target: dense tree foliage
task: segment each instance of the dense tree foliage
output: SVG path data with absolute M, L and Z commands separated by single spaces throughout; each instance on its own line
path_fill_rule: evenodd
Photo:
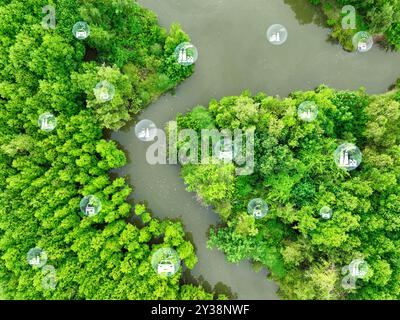
M 191 75 L 193 67 L 180 67 L 173 55 L 175 47 L 190 38 L 176 25 L 172 25 L 169 33 L 158 26 L 156 16 L 130 0 L 59 0 L 0 0 L 0 175 L 0 298 L 15 299 L 210 299 L 214 296 L 197 286 L 182 283 L 179 273 L 169 278 L 160 278 L 152 269 L 151 256 L 160 247 L 174 247 L 187 269 L 193 268 L 197 260 L 192 243 L 187 241 L 181 222 L 153 219 L 144 205 L 126 201 L 132 189 L 123 178 L 110 179 L 108 171 L 125 165 L 127 158 L 114 142 L 104 138 L 104 129 L 117 130 L 144 107 Z M 209 246 L 223 250 L 231 263 L 250 258 L 258 268 L 265 266 L 271 271 L 271 277 L 280 283 L 282 297 L 300 299 L 400 299 L 399 236 L 400 191 L 398 181 L 400 173 L 399 144 L 400 93 L 395 91 L 383 95 L 369 96 L 362 92 L 336 91 L 322 86 L 311 92 L 294 92 L 289 98 L 281 100 L 261 94 L 254 96 L 248 93 L 211 102 L 208 108 L 199 106 L 185 116 L 178 116 L 179 127 L 197 130 L 215 128 L 256 128 L 256 165 L 254 175 L 236 176 L 233 164 L 185 165 L 182 172 L 189 190 L 197 192 L 204 203 L 212 205 L 222 218 L 222 224 L 210 230 Z M 385 34 L 389 44 L 400 47 L 399 0 L 341 1 L 313 1 L 322 4 L 333 26 L 340 24 L 339 6 L 353 4 L 359 12 L 358 28 Z M 348 173 L 337 168 L 332 160 L 332 152 L 343 141 L 355 142 L 364 154 L 363 164 L 355 171 Z M 48 255 L 48 264 L 55 267 L 57 284 L 53 291 L 42 287 L 43 273 L 27 264 L 26 253 L 33 247 L 42 247 Z M 358 256 L 364 258 L 370 266 L 368 277 L 357 281 L 357 290 L 346 292 L 340 285 L 342 267 Z M 300 122 L 295 109 L 303 100 L 314 100 L 320 108 L 317 120 L 311 123 Z M 102 209 L 94 218 L 80 215 L 80 200 L 89 193 L 101 199 Z M 246 212 L 249 199 L 264 198 L 271 208 L 266 218 L 257 220 Z M 112 83 L 116 92 L 111 102 L 97 102 L 93 89 L 100 80 Z M 57 128 L 50 132 L 41 131 L 36 120 L 43 112 L 50 112 L 57 117 Z M 56 8 L 56 29 L 42 28 L 43 7 L 50 4 Z M 83 41 L 73 38 L 71 27 L 80 20 L 86 21 L 91 29 L 90 37 Z M 320 220 L 319 209 L 327 204 L 334 209 L 333 219 L 326 221 Z M 345 43 L 355 31 L 344 34 L 335 29 L 333 35 Z
M 157 248 L 166 246 L 174 248 L 188 269 L 193 268 L 197 260 L 192 244 L 185 239 L 182 223 L 153 219 L 144 206 L 136 204 L 134 223 L 126 223 L 133 207 L 126 199 L 132 191 L 123 178 L 111 179 L 108 174 L 109 169 L 123 166 L 126 162 L 125 154 L 117 148 L 116 143 L 103 139 L 103 129 L 118 129 L 133 115 L 162 93 L 172 88 L 193 72 L 192 67 L 181 67 L 172 57 L 173 48 L 189 38 L 177 25 L 173 25 L 169 34 L 158 26 L 155 15 L 131 0 L 112 1 L 108 0 L 55 1 L 43 0 L 0 0 L 0 175 L 0 293 L 2 298 L 21 299 L 211 299 L 212 295 L 193 285 L 182 285 L 180 281 L 181 272 L 170 278 L 160 278 L 151 266 L 151 255 Z M 34 247 L 40 247 L 48 254 L 48 264 L 55 266 L 57 283 L 55 290 L 46 290 L 41 285 L 43 274 L 29 265 L 26 259 L 27 251 Z M 102 210 L 95 217 L 81 217 L 79 204 L 82 196 L 94 194 L 101 200 Z M 107 80 L 115 86 L 116 92 L 113 101 L 100 104 L 95 99 L 93 89 L 97 82 Z M 52 112 L 57 119 L 57 128 L 50 132 L 41 131 L 36 120 L 44 112 Z M 56 29 L 42 27 L 42 7 L 49 4 L 56 7 Z M 72 27 L 79 20 L 87 21 L 91 29 L 91 36 L 83 41 L 75 39 L 71 31 Z
M 219 129 L 247 128 L 255 126 L 255 172 L 250 176 L 234 176 L 234 170 L 228 170 L 228 164 L 215 164 L 214 170 L 209 165 L 191 164 L 183 167 L 182 174 L 189 190 L 198 192 L 204 202 L 212 205 L 221 216 L 223 223 L 210 230 L 209 247 L 217 247 L 225 253 L 229 262 L 236 262 L 250 258 L 258 267 L 265 266 L 271 271 L 271 277 L 280 284 L 280 295 L 285 298 L 296 299 L 400 299 L 400 254 L 398 248 L 400 241 L 400 190 L 399 186 L 400 172 L 400 106 L 398 92 L 392 91 L 381 95 L 369 96 L 362 90 L 355 92 L 333 90 L 322 85 L 314 91 L 293 93 L 287 98 L 281 100 L 261 93 L 253 97 L 246 91 L 241 96 L 225 97 L 220 101 L 212 100 L 207 108 L 197 107 L 191 112 L 177 117 L 179 128 L 192 128 L 197 131 L 210 126 Z M 337 147 L 345 141 L 355 143 L 363 152 L 363 163 L 354 171 L 349 172 L 338 168 L 333 159 L 333 154 Z M 357 280 L 357 289 L 348 291 L 341 287 L 342 268 L 357 258 L 361 258 L 368 262 L 369 270 L 366 278 Z M 305 100 L 314 101 L 319 107 L 318 118 L 312 122 L 302 122 L 297 113 L 297 107 Z M 247 212 L 247 205 L 252 198 L 263 198 L 269 206 L 269 213 L 262 219 L 256 219 Z M 324 205 L 333 208 L 333 217 L 329 220 L 321 219 L 319 211 Z
M 352 40 L 352 36 L 359 30 L 368 31 L 376 36 L 376 39 L 382 41 L 381 35 L 384 35 L 384 39 L 387 44 L 400 50 L 400 0 L 310 0 L 311 3 L 321 6 L 328 19 L 327 21 L 328 25 L 333 27 L 332 37 L 339 40 L 342 45 L 347 49 L 353 51 Z M 342 19 L 343 17 L 342 8 L 347 5 L 352 5 L 357 11 L 356 29 L 342 29 Z

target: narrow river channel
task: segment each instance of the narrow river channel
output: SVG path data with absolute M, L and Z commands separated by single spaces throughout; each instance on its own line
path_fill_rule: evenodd
M 400 55 L 375 48 L 364 54 L 348 53 L 342 50 L 340 46 L 327 41 L 329 30 L 325 28 L 318 13 L 308 4 L 307 0 L 138 0 L 142 5 L 154 11 L 159 17 L 160 24 L 167 28 L 173 22 L 179 22 L 200 51 L 194 75 L 178 87 L 174 96 L 167 94 L 143 111 L 137 119 L 151 119 L 160 129 L 168 121 L 174 119 L 177 113 L 183 113 L 198 105 L 207 105 L 210 99 L 239 94 L 247 88 L 254 93 L 263 91 L 271 95 L 285 96 L 292 91 L 312 89 L 322 83 L 338 89 L 355 89 L 364 86 L 369 93 L 384 92 L 400 75 Z M 128 155 L 129 164 L 116 172 L 122 176 L 129 176 L 134 189 L 133 198 L 139 202 L 145 201 L 155 216 L 161 218 L 181 218 L 195 245 L 199 261 L 191 275 L 218 290 L 226 286 L 240 299 L 277 299 L 277 285 L 266 279 L 266 271 L 255 273 L 247 261 L 237 265 L 228 263 L 221 251 L 206 249 L 207 231 L 210 225 L 218 223 L 218 217 L 212 210 L 202 207 L 196 202 L 195 195 L 186 191 L 177 166 L 169 165 L 150 166 L 145 159 L 145 152 L 149 144 L 137 140 L 134 131 L 134 124 L 131 123 L 122 130 L 112 134 L 112 138 L 120 143 Z M 288 31 L 288 40 L 283 46 L 272 46 L 266 39 L 265 33 L 268 26 L 277 23 L 284 25 Z

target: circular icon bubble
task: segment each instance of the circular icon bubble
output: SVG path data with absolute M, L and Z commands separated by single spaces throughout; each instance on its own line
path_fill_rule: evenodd
M 356 278 L 351 276 L 352 275 L 348 275 L 344 277 L 343 276 L 341 283 L 342 288 L 346 290 L 352 290 L 356 289 Z
M 338 167 L 345 170 L 350 171 L 355 169 L 361 164 L 362 160 L 362 154 L 358 147 L 355 145 L 351 143 L 344 143 L 337 148 L 334 154 L 334 160 Z
M 298 115 L 300 119 L 307 122 L 311 122 L 317 118 L 318 114 L 318 107 L 316 103 L 312 101 L 305 101 L 299 105 L 298 110 Z
M 323 219 L 328 220 L 332 217 L 333 213 L 332 209 L 330 207 L 326 206 L 325 206 L 320 209 L 320 215 Z
M 166 277 L 172 276 L 178 272 L 180 265 L 180 259 L 178 253 L 174 249 L 170 248 L 159 248 L 152 256 L 151 263 L 153 268 L 158 275 L 163 276 L 168 276 Z
M 136 124 L 135 129 L 135 133 L 138 139 L 148 142 L 149 141 L 153 141 L 154 139 L 157 135 L 157 128 L 155 124 L 150 120 L 144 119 L 146 120 L 142 120 Z
M 46 290 L 54 290 L 56 286 L 56 272 L 54 266 L 50 265 L 45 265 L 42 270 L 42 275 L 43 273 L 44 277 L 42 280 L 42 287 Z
M 373 46 L 374 42 L 373 38 L 369 33 L 365 31 L 363 31 L 356 33 L 353 37 L 352 42 L 354 47 L 357 51 L 362 53 L 365 52 L 369 51 Z
M 254 216 L 254 218 L 259 219 L 261 219 L 266 216 L 269 210 L 267 203 L 262 199 L 260 198 L 255 198 L 257 199 L 252 199 L 248 204 L 248 212 L 249 214 Z
M 286 42 L 288 36 L 288 32 L 286 28 L 282 25 L 278 24 L 272 24 L 268 29 L 266 33 L 267 38 L 270 43 L 274 45 L 281 45 L 285 42 Z
M 44 132 L 49 132 L 55 129 L 57 124 L 57 122 L 56 117 L 52 114 L 48 112 L 41 114 L 38 119 L 38 124 L 41 130 L 46 131 Z
M 115 88 L 112 84 L 105 80 L 99 82 L 93 90 L 94 90 L 94 94 L 97 100 L 101 102 L 105 102 L 110 101 L 112 100 L 115 94 Z
M 81 201 L 80 202 L 80 209 L 83 214 L 88 217 L 91 217 L 97 215 L 101 210 L 101 202 L 96 196 L 92 195 L 88 195 L 88 196 L 83 197 Z
M 232 162 L 234 157 L 234 145 L 232 139 L 231 139 L 227 137 L 221 137 L 221 138 L 214 146 L 214 154 L 217 156 L 218 160 L 226 162 Z
M 46 253 L 43 249 L 36 247 L 31 249 L 30 249 L 27 254 L 27 262 L 33 267 L 39 268 L 43 267 L 46 263 L 48 258 Z
M 86 39 L 90 34 L 90 30 L 89 26 L 86 22 L 82 21 L 79 21 L 73 26 L 72 31 L 73 34 L 77 39 L 82 40 Z
M 176 59 L 179 64 L 185 66 L 189 66 L 193 64 L 197 61 L 198 57 L 198 51 L 196 47 L 192 44 L 188 42 L 186 42 L 179 44 L 175 49 L 174 54 Z
M 367 275 L 369 267 L 368 266 L 367 262 L 361 259 L 354 259 L 349 265 L 349 273 L 352 277 L 359 278 L 363 278 Z

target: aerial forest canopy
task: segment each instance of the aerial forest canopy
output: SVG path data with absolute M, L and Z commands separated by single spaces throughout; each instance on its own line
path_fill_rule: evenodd
M 199 106 L 186 115 L 178 115 L 177 120 L 180 129 L 246 129 L 255 128 L 255 169 L 252 175 L 236 176 L 230 162 L 208 165 L 187 164 L 183 166 L 182 175 L 190 191 L 196 191 L 205 204 L 212 205 L 221 217 L 222 223 L 210 231 L 209 248 L 216 247 L 223 251 L 230 262 L 237 263 L 242 260 L 252 259 L 256 270 L 266 266 L 271 272 L 271 278 L 279 283 L 281 297 L 291 299 L 400 299 L 400 218 L 400 145 L 400 95 L 396 89 L 381 95 L 369 96 L 363 91 L 336 91 L 321 85 L 313 92 L 294 92 L 287 98 L 281 100 L 261 93 L 253 96 L 247 91 L 239 96 L 224 97 L 220 101 L 212 100 L 207 108 Z M 335 165 L 334 156 L 335 149 L 344 142 L 356 144 L 362 152 L 362 163 L 356 170 L 348 172 Z M 349 290 L 342 287 L 342 268 L 356 259 L 363 259 L 369 266 L 365 278 L 356 280 L 356 288 Z M 303 122 L 298 115 L 298 106 L 305 101 L 311 101 L 318 105 L 318 117 L 312 122 Z M 253 199 L 263 199 L 270 208 L 265 218 L 259 219 L 248 213 L 248 204 Z M 323 219 L 320 215 L 321 208 L 328 207 L 333 211 L 331 219 Z
M 193 244 L 187 240 L 182 222 L 154 219 L 144 204 L 134 203 L 130 196 L 132 188 L 123 177 L 111 177 L 110 171 L 127 163 L 126 155 L 106 134 L 111 130 L 119 130 L 141 110 L 194 73 L 194 66 L 180 66 L 173 53 L 179 44 L 190 40 L 177 24 L 172 24 L 169 32 L 159 26 L 155 15 L 132 0 L 0 0 L 0 299 L 226 299 L 224 295 L 207 292 L 200 286 L 184 283 L 182 272 L 195 266 L 197 261 Z M 280 285 L 279 296 L 290 299 L 400 299 L 400 186 L 400 96 L 398 87 L 382 95 L 369 95 L 362 91 L 337 91 L 322 85 L 313 91 L 292 93 L 288 98 L 280 99 L 261 93 L 254 96 L 246 91 L 239 95 L 211 101 L 208 107 L 198 106 L 185 115 L 177 115 L 179 129 L 255 129 L 255 169 L 252 175 L 235 176 L 233 164 L 183 165 L 182 174 L 189 191 L 195 191 L 206 205 L 211 205 L 221 217 L 221 224 L 210 229 L 208 247 L 221 249 L 232 263 L 251 259 L 255 269 L 268 268 L 272 278 Z M 314 4 L 321 5 L 336 38 L 348 49 L 351 44 L 351 36 L 358 30 L 367 30 L 376 35 L 382 35 L 388 47 L 400 48 L 400 0 L 309 0 Z M 161 248 L 174 248 L 183 264 L 178 273 L 170 277 L 160 277 L 152 268 L 152 255 Z M 342 142 L 355 143 L 363 154 L 362 163 L 356 170 L 349 172 L 339 169 L 332 159 L 333 152 Z M 46 251 L 48 268 L 55 267 L 57 284 L 50 289 L 43 286 L 44 270 L 31 267 L 26 256 L 34 247 Z M 364 259 L 368 264 L 368 274 L 356 282 L 357 290 L 346 290 L 341 286 L 342 270 L 354 259 Z M 340 31 L 341 7 L 350 4 L 357 9 L 357 30 Z M 297 113 L 298 105 L 307 100 L 318 104 L 318 117 L 312 122 L 301 122 Z M 95 216 L 81 215 L 80 206 L 83 198 L 92 195 L 101 201 L 101 211 Z M 269 207 L 268 214 L 260 220 L 247 213 L 249 201 L 255 198 L 266 200 Z M 94 88 L 103 80 L 115 87 L 115 97 L 106 103 L 99 103 Z M 50 133 L 40 129 L 38 118 L 45 113 L 53 113 L 58 123 Z M 80 20 L 90 25 L 90 37 L 82 41 L 72 35 L 72 28 Z M 56 7 L 55 29 L 42 27 L 45 6 Z M 333 211 L 331 219 L 321 219 L 320 208 L 329 205 Z
M 391 47 L 397 50 L 400 50 L 400 0 L 309 0 L 312 4 L 319 5 L 324 13 L 327 17 L 327 24 L 333 28 L 331 37 L 338 40 L 345 48 L 352 52 L 353 48 L 351 38 L 358 30 L 367 31 L 374 35 L 376 39 L 385 47 Z M 350 11 L 341 9 L 346 6 L 353 6 L 356 11 L 356 25 L 354 29 L 342 29 L 342 20 Z
M 103 138 L 103 129 L 119 129 L 132 116 L 164 92 L 174 87 L 193 72 L 192 67 L 184 68 L 174 61 L 173 53 L 176 46 L 189 38 L 177 25 L 173 25 L 169 33 L 160 27 L 154 14 L 130 0 L 116 1 L 103 0 L 73 1 L 25 0 L 0 0 L 0 140 L 0 295 L 8 299 L 212 299 L 212 295 L 193 285 L 180 285 L 181 271 L 172 277 L 161 279 L 151 268 L 151 255 L 158 247 L 173 247 L 190 270 L 197 261 L 192 243 L 186 240 L 181 222 L 161 221 L 152 218 L 143 205 L 136 204 L 135 213 L 137 218 L 131 224 L 126 221 L 132 214 L 132 204 L 126 199 L 132 191 L 123 178 L 110 179 L 108 171 L 126 164 L 125 154 L 114 143 Z M 44 276 L 41 270 L 27 264 L 27 252 L 34 247 L 42 248 L 47 253 L 47 264 L 55 267 L 57 284 L 53 290 L 45 290 L 41 284 Z M 80 202 L 85 195 L 94 195 L 102 201 L 102 211 L 94 217 L 81 217 Z M 94 96 L 93 89 L 100 80 L 112 83 L 116 87 L 115 97 L 111 102 L 99 104 Z M 38 127 L 38 116 L 49 111 L 57 117 L 57 128 L 51 132 L 45 132 Z M 56 9 L 56 29 L 42 27 L 42 7 L 52 4 Z M 90 37 L 83 41 L 76 39 L 71 31 L 77 21 L 86 21 L 90 26 Z

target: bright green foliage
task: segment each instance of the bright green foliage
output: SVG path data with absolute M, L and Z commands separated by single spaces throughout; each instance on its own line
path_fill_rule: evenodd
M 255 172 L 248 176 L 238 176 L 228 179 L 216 179 L 220 167 L 209 165 L 187 165 L 183 167 L 182 174 L 191 191 L 196 191 L 207 204 L 212 204 L 217 212 L 226 220 L 224 224 L 210 230 L 209 247 L 217 247 L 226 254 L 228 261 L 236 263 L 242 260 L 249 259 L 268 268 L 271 272 L 271 277 L 280 284 L 280 294 L 283 298 L 296 299 L 400 299 L 400 254 L 398 248 L 400 241 L 400 184 L 400 104 L 397 100 L 398 93 L 394 91 L 382 95 L 368 96 L 361 90 L 357 92 L 338 91 L 322 86 L 314 91 L 292 93 L 288 98 L 281 100 L 261 94 L 251 97 L 247 91 L 238 97 L 226 97 L 219 101 L 211 100 L 207 114 L 215 120 L 206 123 L 215 123 L 218 129 L 229 129 L 256 126 L 255 137 Z M 333 159 L 333 154 L 337 147 L 345 141 L 355 143 L 363 152 L 363 162 L 358 169 L 349 173 L 338 168 Z M 357 280 L 357 290 L 351 293 L 341 288 L 342 268 L 360 256 L 369 263 L 370 272 L 366 278 Z M 297 107 L 305 100 L 315 101 L 319 108 L 318 118 L 310 123 L 301 121 L 297 114 Z M 262 198 L 269 204 L 269 211 L 266 217 L 256 220 L 247 213 L 247 205 L 252 198 Z M 178 116 L 179 125 L 200 131 L 199 122 L 193 122 L 194 115 L 190 112 L 184 116 Z M 329 220 L 322 219 L 318 213 L 324 205 L 333 208 L 333 217 Z M 221 210 L 221 206 L 230 208 L 230 216 Z M 218 189 L 213 186 L 218 181 Z
M 193 245 L 186 240 L 181 222 L 161 221 L 153 218 L 143 205 L 136 204 L 135 224 L 126 223 L 132 212 L 131 204 L 127 200 L 131 190 L 123 178 L 110 179 L 108 171 L 126 164 L 125 154 L 117 148 L 116 143 L 103 139 L 103 129 L 117 129 L 148 103 L 189 75 L 193 69 L 183 69 L 178 64 L 174 65 L 171 54 L 172 47 L 183 38 L 188 39 L 178 26 L 173 26 L 171 35 L 159 27 L 154 14 L 131 1 L 88 0 L 82 1 L 61 0 L 56 2 L 57 25 L 55 30 L 42 28 L 42 7 L 49 4 L 49 0 L 0 0 L 0 139 L 0 298 L 14 299 L 210 299 L 214 297 L 197 286 L 180 284 L 181 271 L 171 278 L 161 279 L 151 267 L 151 254 L 160 247 L 168 246 L 177 250 L 182 261 L 190 270 L 197 262 Z M 55 290 L 45 290 L 41 284 L 43 276 L 40 269 L 34 269 L 25 261 L 28 250 L 36 246 L 41 247 L 48 255 L 48 264 L 55 266 L 57 282 Z M 82 196 L 93 194 L 101 200 L 102 208 L 99 214 L 93 217 L 82 217 L 79 205 Z M 115 86 L 116 92 L 112 101 L 101 104 L 95 101 L 93 89 L 100 80 L 107 80 Z M 47 133 L 38 128 L 37 117 L 44 112 L 52 112 L 57 118 L 57 129 Z M 86 41 L 80 41 L 74 38 L 71 31 L 73 24 L 80 20 L 88 21 L 92 33 Z
M 230 202 L 234 189 L 234 168 L 233 164 L 212 164 L 192 165 L 185 165 L 182 172 L 188 191 L 196 191 L 201 200 L 208 204 L 216 206 L 222 218 L 227 219 L 231 212 Z
M 244 213 L 240 215 L 239 214 L 237 221 L 236 227 L 235 229 L 235 233 L 246 236 L 248 235 L 250 236 L 254 236 L 258 234 L 258 230 L 255 224 L 255 219 L 254 217 L 247 214 L 248 213 Z

